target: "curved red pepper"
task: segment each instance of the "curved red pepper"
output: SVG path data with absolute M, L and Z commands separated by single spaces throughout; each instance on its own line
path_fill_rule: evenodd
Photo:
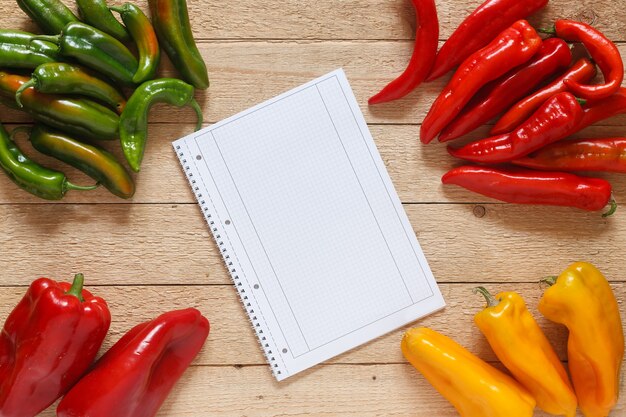
M 448 141 L 459 137 L 472 131 L 490 120 L 528 93 L 539 84 L 557 71 L 567 67 L 570 63 L 572 58 L 571 50 L 563 40 L 556 38 L 549 38 L 543 42 L 542 46 L 529 62 L 508 72 L 503 76 L 485 86 L 478 94 L 448 126 L 444 128 L 439 137 L 440 142 Z
M 536 151 L 523 158 L 512 161 L 514 164 L 529 168 L 544 170 L 577 171 L 593 171 L 626 173 L 626 137 L 612 138 L 583 139 L 559 141 Z
M 564 81 L 569 90 L 573 92 L 576 96 L 586 99 L 599 99 L 607 97 L 619 90 L 624 77 L 624 65 L 619 51 L 613 42 L 612 42 L 596 29 L 585 23 L 563 19 L 556 21 L 555 26 L 556 35 L 561 38 L 569 41 L 578 42 L 582 42 L 589 52 L 591 56 L 598 65 L 602 72 L 604 77 L 604 84 L 596 85 L 586 85 L 574 80 L 566 80 Z
M 583 107 L 583 117 L 579 126 L 579 131 L 597 122 L 611 117 L 618 114 L 626 113 L 626 88 L 621 87 L 618 92 L 604 99 L 596 101 L 590 101 Z
M 487 45 L 500 33 L 518 20 L 525 18 L 546 5 L 549 0 L 487 0 L 474 11 L 464 20 L 443 45 L 436 57 L 435 63 L 427 81 L 431 81 L 442 76 L 461 63 L 472 54 Z
M 490 137 L 470 143 L 458 149 L 448 147 L 449 153 L 455 157 L 475 162 L 486 163 L 499 163 L 508 162 L 522 157 L 546 145 L 564 138 L 577 131 L 582 117 L 582 108 L 574 96 L 566 92 L 557 94 L 546 102 L 527 120 L 515 130 L 509 133 Z
M 109 328 L 111 318 L 106 302 L 82 288 L 83 277 L 78 273 L 72 286 L 63 282 L 59 283 L 46 278 L 41 278 L 33 282 L 23 298 L 7 318 L 0 339 L 0 417 L 33 417 L 45 409 L 66 392 L 82 375 L 93 362 Z
M 525 98 L 514 105 L 496 122 L 495 126 L 491 129 L 490 134 L 496 135 L 509 132 L 518 126 L 551 97 L 561 92 L 567 91 L 567 87 L 565 86 L 564 79 L 574 80 L 583 83 L 588 82 L 596 76 L 596 66 L 589 60 L 585 58 L 581 58 L 568 70 L 562 75 L 551 83 Z
M 165 313 L 151 321 L 140 324 L 123 336 L 67 394 L 60 403 L 57 409 L 57 417 L 75 417 L 79 416 L 100 417 L 154 417 L 174 385 L 191 363 L 202 347 L 209 333 L 209 322 L 198 310 L 190 308 Z
M 422 82 L 430 71 L 433 65 L 437 51 L 439 31 L 439 26 L 436 8 L 434 0 L 412 0 L 412 4 L 415 10 L 417 23 L 415 44 L 412 56 L 408 65 L 402 74 L 392 81 L 378 93 L 370 98 L 368 102 L 371 105 L 394 100 L 403 97 L 408 94 Z
M 590 211 L 601 210 L 611 202 L 611 186 L 609 182 L 603 179 L 582 177 L 567 173 L 514 169 L 506 170 L 480 166 L 462 166 L 453 169 L 442 176 L 442 184 L 454 184 L 485 196 L 509 203 L 549 205 L 574 207 Z M 612 214 L 613 208 L 606 215 Z
M 452 121 L 480 88 L 488 82 L 501 76 L 511 69 L 526 62 L 535 54 L 542 44 L 541 39 L 533 28 L 527 21 L 521 20 L 502 32 L 488 45 L 467 58 L 457 70 L 451 79 L 434 102 L 424 120 L 420 130 L 420 138 L 423 143 L 428 143 L 434 139 L 448 123 Z

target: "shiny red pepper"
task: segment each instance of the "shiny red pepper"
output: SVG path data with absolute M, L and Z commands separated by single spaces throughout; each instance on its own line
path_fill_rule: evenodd
M 517 165 L 535 169 L 546 170 L 573 171 L 594 171 L 626 173 L 626 137 L 612 138 L 582 139 L 560 141 L 545 147 L 525 157 L 511 162 Z
M 616 45 L 596 29 L 585 23 L 562 19 L 555 22 L 555 31 L 557 36 L 568 41 L 578 42 L 582 42 L 603 73 L 604 79 L 604 84 L 596 85 L 586 85 L 574 80 L 566 80 L 564 81 L 569 90 L 573 92 L 576 96 L 586 99 L 599 99 L 607 97 L 619 90 L 624 77 L 624 65 L 619 51 Z
M 568 70 L 562 75 L 548 85 L 538 90 L 514 105 L 496 122 L 495 126 L 491 129 L 490 134 L 495 135 L 510 132 L 518 126 L 551 97 L 561 92 L 567 91 L 564 81 L 566 79 L 574 80 L 584 84 L 596 76 L 596 66 L 589 60 L 585 58 L 581 58 Z
M 614 94 L 601 100 L 595 100 L 587 102 L 583 109 L 583 117 L 579 126 L 579 131 L 597 122 L 619 114 L 626 113 L 626 88 L 622 87 Z
M 591 211 L 601 210 L 610 202 L 612 207 L 604 216 L 612 214 L 616 207 L 611 198 L 611 186 L 609 182 L 603 179 L 582 177 L 568 173 L 537 171 L 532 170 L 512 169 L 507 170 L 481 166 L 462 166 L 453 169 L 442 176 L 442 184 L 454 184 L 485 196 L 509 203 L 566 206 Z
M 470 102 L 457 117 L 440 134 L 439 141 L 444 142 L 457 138 L 470 132 L 487 122 L 530 92 L 543 81 L 558 71 L 567 67 L 572 59 L 571 51 L 565 41 L 557 38 L 549 38 L 543 42 L 541 47 L 532 60 L 521 66 L 513 69 L 503 76 L 485 86 Z
M 470 161 L 484 163 L 499 163 L 508 162 L 522 157 L 542 147 L 566 137 L 578 130 L 583 111 L 579 103 L 571 93 L 566 92 L 557 94 L 545 103 L 527 120 L 512 132 L 483 139 L 468 144 L 458 149 L 448 147 L 449 153 L 453 156 Z
M 453 120 L 470 100 L 486 83 L 501 76 L 511 69 L 528 61 L 540 48 L 542 41 L 531 25 L 526 20 L 520 20 L 499 34 L 490 44 L 473 54 L 462 63 L 431 107 L 422 124 L 420 131 L 420 138 L 423 143 L 429 143 Z
M 153 320 L 138 325 L 125 334 L 68 393 L 60 403 L 57 409 L 57 417 L 154 417 L 174 385 L 201 349 L 209 333 L 209 322 L 198 310 L 190 308 L 165 313 Z
M 72 285 L 63 282 L 59 283 L 46 278 L 40 278 L 32 283 L 26 294 L 7 319 L 0 337 L 0 417 L 33 417 L 45 409 L 65 393 L 83 374 L 93 362 L 109 328 L 111 318 L 106 302 L 83 288 L 83 275 L 78 273 Z
M 442 76 L 461 63 L 472 54 L 487 45 L 501 32 L 518 20 L 523 19 L 545 6 L 549 0 L 487 0 L 482 4 L 464 20 L 444 44 L 437 55 L 435 63 L 427 81 L 431 81 Z
M 409 63 L 407 67 L 402 74 L 392 81 L 378 93 L 369 99 L 368 103 L 371 105 L 398 99 L 408 94 L 422 82 L 429 73 L 434 63 L 438 45 L 439 27 L 436 8 L 434 0 L 412 0 L 412 4 L 415 10 L 416 16 L 416 36 L 413 53 Z

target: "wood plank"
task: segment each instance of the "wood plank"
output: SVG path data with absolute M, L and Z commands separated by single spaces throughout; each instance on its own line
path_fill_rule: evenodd
M 101 352 L 108 350 L 124 333 L 137 324 L 154 318 L 166 311 L 191 307 L 199 308 L 211 323 L 211 332 L 208 340 L 200 355 L 194 360 L 194 365 L 265 365 L 265 359 L 235 291 L 231 286 L 108 286 L 98 287 L 86 284 L 93 293 L 106 299 L 112 314 L 112 325 Z M 499 361 L 473 322 L 473 316 L 485 306 L 481 296 L 472 294 L 472 288 L 477 284 L 467 283 L 457 284 L 441 283 L 441 290 L 447 304 L 445 309 L 328 361 L 328 363 L 343 364 L 404 363 L 404 359 L 398 346 L 403 333 L 408 327 L 427 326 L 448 335 L 486 361 L 492 362 Z M 555 348 L 561 360 L 567 360 L 566 345 L 567 332 L 564 327 L 548 321 L 535 308 L 544 290 L 537 284 L 492 283 L 487 286 L 492 292 L 514 290 L 524 297 L 529 309 Z M 22 297 L 26 287 L 4 287 L 0 295 L 0 323 L 4 322 L 10 311 Z M 612 283 L 616 298 L 621 305 L 626 301 L 626 282 Z

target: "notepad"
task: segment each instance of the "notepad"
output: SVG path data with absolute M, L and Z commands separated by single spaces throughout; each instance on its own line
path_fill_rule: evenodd
M 275 377 L 281 380 L 387 333 L 443 307 L 444 301 L 362 115 L 344 72 L 339 69 L 174 142 L 173 146 L 203 213 Z M 391 359 L 397 352 L 389 352 Z

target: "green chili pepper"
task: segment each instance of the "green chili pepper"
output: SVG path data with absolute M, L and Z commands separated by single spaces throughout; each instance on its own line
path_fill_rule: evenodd
M 138 66 L 137 60 L 127 48 L 115 38 L 93 27 L 79 22 L 68 24 L 58 36 L 36 36 L 35 39 L 47 41 L 58 45 L 60 55 L 73 58 L 88 67 L 97 70 L 107 77 L 126 85 L 133 85 L 132 80 Z
M 21 95 L 23 91 L 33 86 L 37 92 L 50 94 L 70 94 L 87 96 L 98 100 L 112 107 L 120 114 L 127 103 L 124 96 L 115 88 L 86 69 L 79 66 L 66 63 L 55 62 L 43 64 L 37 67 L 32 74 L 32 78 L 21 86 L 16 92 L 15 97 L 17 102 L 21 107 Z
M 160 58 L 160 51 L 156 33 L 150 21 L 140 8 L 131 3 L 126 3 L 121 7 L 110 7 L 111 10 L 118 12 L 136 44 L 139 54 L 139 63 L 137 71 L 133 78 L 133 82 L 138 84 L 148 80 L 153 79 L 156 73 Z
M 82 171 L 107 188 L 110 192 L 119 197 L 127 199 L 133 196 L 135 191 L 135 184 L 127 171 L 116 159 L 113 155 L 101 148 L 83 143 L 62 133 L 58 132 L 39 124 L 33 127 L 30 136 L 30 142 L 37 151 L 56 158 Z
M 7 68 L 19 68 L 32 69 L 43 63 L 53 62 L 59 59 L 56 46 L 48 42 L 32 40 L 35 35 L 30 33 L 16 30 L 0 30 L 0 67 Z
M 207 67 L 195 43 L 190 25 L 186 0 L 149 0 L 149 5 L 151 12 L 153 24 L 161 46 L 166 52 L 177 70 L 182 74 L 184 79 L 199 89 L 207 89 L 209 85 Z
M 0 123 L 0 166 L 14 183 L 23 189 L 38 197 L 50 200 L 60 200 L 68 190 L 90 190 L 95 189 L 98 185 L 84 187 L 75 185 L 69 182 L 66 177 L 62 172 L 57 171 L 46 168 L 36 163 L 25 156 L 10 137 L 4 127 Z
M 119 125 L 119 116 L 107 108 L 91 100 L 74 98 L 50 94 L 39 93 L 32 87 L 22 91 L 20 99 L 23 105 L 23 109 L 33 116 L 36 120 L 49 125 L 58 129 L 85 139 L 100 140 L 111 140 L 117 137 Z M 17 90 L 30 78 L 0 71 L 0 95 L 14 100 Z
M 180 80 L 169 78 L 163 78 L 145 82 L 136 89 L 129 99 L 127 105 L 120 118 L 120 136 L 122 148 L 127 161 L 133 171 L 139 172 L 144 153 L 147 134 L 148 113 L 152 105 L 158 103 L 165 103 L 180 107 L 188 105 L 194 109 L 198 117 L 197 130 L 201 129 L 203 117 L 202 111 L 194 98 L 194 87 Z
M 59 0 L 17 0 L 18 6 L 39 25 L 42 30 L 48 34 L 59 34 L 67 24 L 73 22 L 77 22 L 80 20 Z
M 130 38 L 129 34 L 125 27 L 116 19 L 109 9 L 105 0 L 76 0 L 79 12 L 84 22 L 112 36 L 121 42 L 128 42 Z

